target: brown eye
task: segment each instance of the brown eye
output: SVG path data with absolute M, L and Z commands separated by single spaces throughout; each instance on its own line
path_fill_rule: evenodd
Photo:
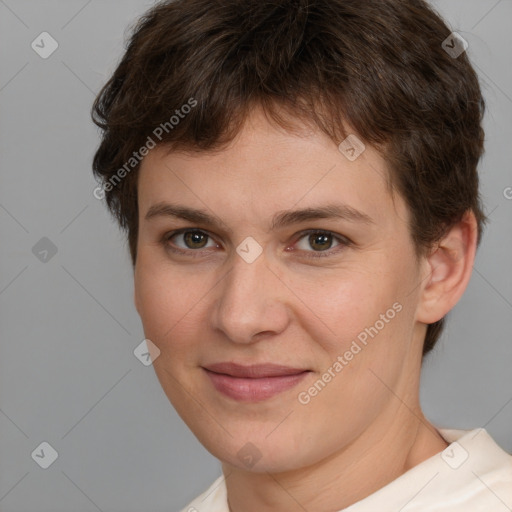
M 188 248 L 193 249 L 198 249 L 203 248 L 206 244 L 208 240 L 208 235 L 202 232 L 198 231 L 189 231 L 184 233 L 183 234 L 183 238 L 185 243 Z
M 311 247 L 316 251 L 322 251 L 331 248 L 333 240 L 332 234 L 316 233 L 318 234 L 313 234 L 309 235 L 308 241 Z
M 302 236 L 297 241 L 296 246 L 301 252 L 310 253 L 306 255 L 310 257 L 333 256 L 345 248 L 350 246 L 352 242 L 348 239 L 340 235 L 327 231 L 310 230 L 302 233 Z
M 210 235 L 202 230 L 190 229 L 184 229 L 163 235 L 162 243 L 165 248 L 171 251 L 183 254 L 188 252 L 190 254 L 195 252 L 199 252 L 200 249 L 210 249 L 218 246 L 217 245 Z

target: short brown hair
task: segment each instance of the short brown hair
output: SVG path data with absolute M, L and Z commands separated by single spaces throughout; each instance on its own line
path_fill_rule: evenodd
M 351 127 L 362 140 L 379 147 L 391 170 L 388 180 L 404 199 L 412 215 L 410 231 L 418 257 L 426 254 L 451 226 L 460 221 L 466 211 L 473 210 L 478 224 L 478 246 L 486 219 L 479 198 L 477 164 L 483 152 L 484 133 L 481 125 L 485 106 L 476 74 L 464 52 L 455 58 L 441 45 L 451 32 L 438 14 L 422 0 L 171 0 L 154 5 L 135 25 L 121 61 L 95 100 L 92 110 L 93 121 L 102 129 L 102 139 L 93 161 L 94 174 L 103 183 L 107 206 L 127 234 L 132 261 L 135 266 L 138 229 L 137 178 L 138 161 L 129 169 L 125 164 L 152 136 L 160 125 L 158 144 L 195 151 L 216 151 L 233 140 L 254 105 L 262 106 L 272 121 L 292 131 L 295 119 L 319 128 L 338 144 L 346 137 L 342 122 Z M 444 318 L 428 326 L 423 353 L 430 352 L 442 331 Z M 182 114 L 177 123 L 168 121 L 178 108 Z M 194 108 L 180 109 L 194 100 Z

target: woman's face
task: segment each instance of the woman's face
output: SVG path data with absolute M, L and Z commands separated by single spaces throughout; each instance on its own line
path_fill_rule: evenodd
M 425 266 L 417 264 L 408 227 L 409 214 L 400 196 L 393 202 L 385 183 L 387 170 L 383 158 L 369 145 L 359 156 L 349 148 L 346 154 L 323 134 L 293 135 L 270 125 L 259 111 L 254 111 L 233 145 L 219 153 L 170 153 L 156 147 L 142 162 L 138 184 L 139 228 L 135 274 L 135 302 L 147 337 L 161 350 L 153 365 L 163 389 L 181 417 L 209 451 L 227 464 L 256 471 L 284 471 L 311 465 L 339 451 L 363 434 L 375 438 L 395 417 L 403 399 L 416 397 L 425 325 L 416 321 L 422 282 L 427 275 Z

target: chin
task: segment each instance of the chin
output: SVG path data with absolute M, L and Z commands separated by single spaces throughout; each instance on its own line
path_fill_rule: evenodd
M 226 433 L 220 438 L 216 436 L 212 437 L 210 432 L 194 430 L 196 436 L 203 445 L 211 454 L 222 462 L 235 467 L 255 473 L 279 473 L 294 470 L 315 463 L 319 455 L 311 441 L 311 437 L 301 439 L 297 436 L 292 435 L 289 430 L 283 430 L 279 435 L 277 431 L 268 436 L 267 429 L 261 431 L 257 434 L 250 433 L 250 428 L 235 432 L 228 427 L 232 437 Z

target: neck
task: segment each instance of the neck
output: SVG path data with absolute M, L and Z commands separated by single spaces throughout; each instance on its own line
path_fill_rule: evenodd
M 391 482 L 413 467 L 443 450 L 448 445 L 433 426 L 426 420 L 417 403 L 413 407 L 395 399 L 380 418 L 348 445 L 313 465 L 286 472 L 266 473 L 249 472 L 224 462 L 223 471 L 226 476 L 226 483 L 230 512 L 286 512 L 298 506 L 310 512 L 341 510 L 361 500 Z

